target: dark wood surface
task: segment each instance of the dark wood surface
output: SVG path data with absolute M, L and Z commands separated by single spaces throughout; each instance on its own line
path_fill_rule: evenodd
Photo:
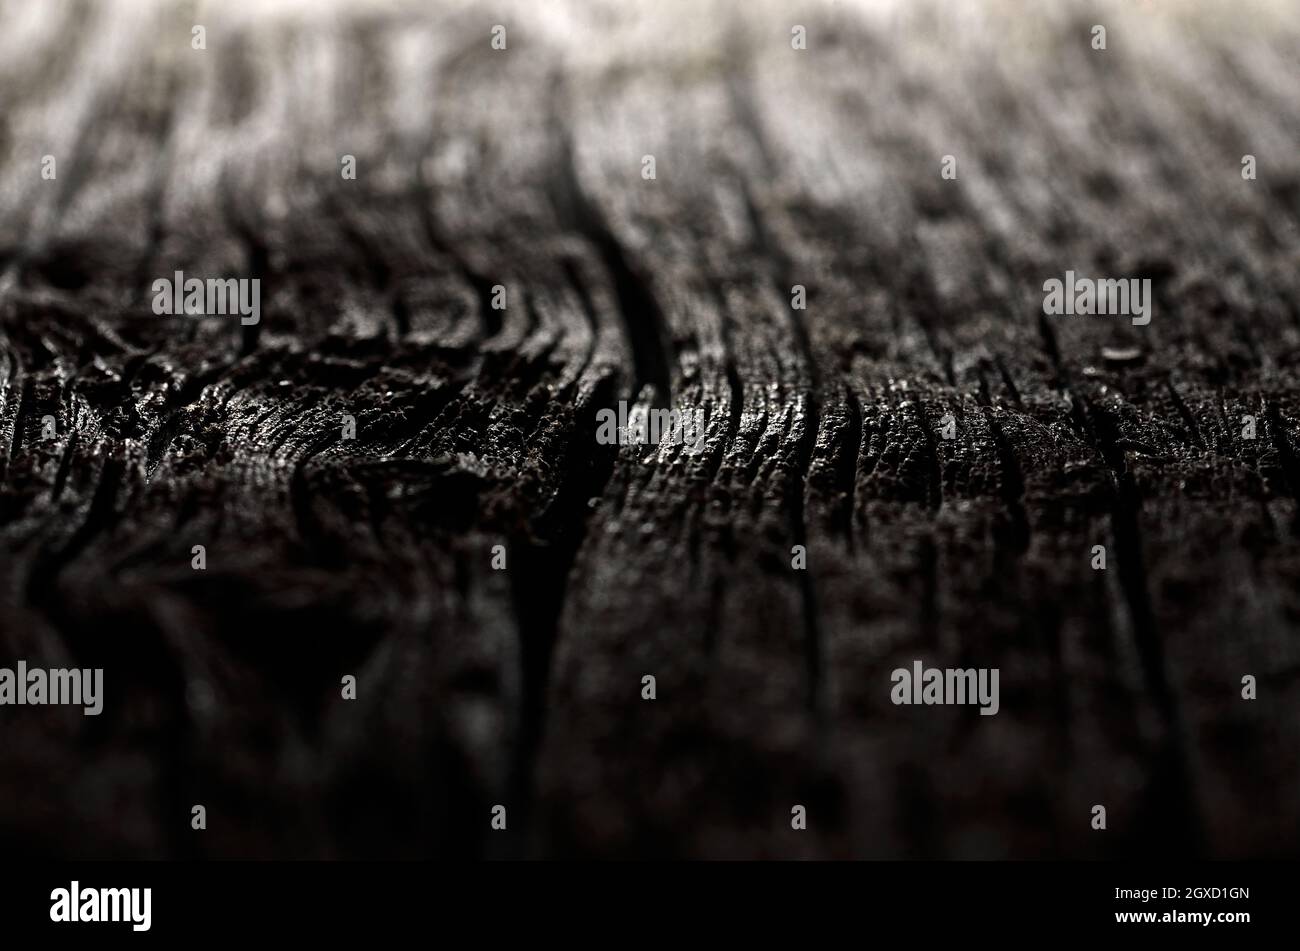
M 775 4 L 224 5 L 197 17 L 180 5 L 0 2 L 0 662 L 105 668 L 105 712 L 0 707 L 0 846 L 5 853 L 85 857 L 1055 857 L 1295 855 L 1300 844 L 1300 389 L 1300 11 L 1288 4 L 827 4 L 792 13 Z M 1066 271 L 1153 281 L 1153 321 L 1043 316 L 1043 282 Z M 1000 669 L 1001 711 L 892 705 L 889 673 L 913 662 Z M 174 273 L 262 280 L 262 322 L 153 315 L 150 285 Z M 595 414 L 623 399 L 704 414 L 704 451 L 598 445 Z M 1089 47 L 1094 23 L 1108 26 L 1107 51 Z M 492 805 L 508 807 L 507 831 L 490 829 Z M 191 805 L 206 805 L 208 829 L 191 830 Z M 792 25 L 807 26 L 808 50 L 791 49 Z M 190 48 L 194 22 L 206 25 L 207 50 Z M 1107 806 L 1107 830 L 1091 829 L 1092 805 Z M 206 546 L 207 570 L 191 569 L 191 546 Z M 1241 699 L 1242 676 L 1257 677 L 1258 699 Z

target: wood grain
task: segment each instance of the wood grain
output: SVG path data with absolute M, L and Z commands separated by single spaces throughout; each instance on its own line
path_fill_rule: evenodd
M 1285 3 L 817 4 L 793 14 L 774 3 L 220 4 L 2 1 L 0 28 L 0 662 L 105 668 L 104 714 L 49 707 L 0 710 L 0 842 L 7 854 L 88 857 L 408 857 L 982 858 L 1294 855 L 1300 845 L 1300 389 L 1300 11 Z M 1153 281 L 1153 321 L 1043 316 L 1042 284 L 1066 271 Z M 892 705 L 889 673 L 912 663 L 1001 669 L 1001 711 Z M 262 321 L 154 316 L 150 284 L 175 272 L 262 281 Z M 595 414 L 624 400 L 703 415 L 705 449 L 598 445 Z M 495 803 L 509 807 L 507 831 L 488 825 Z M 208 830 L 189 828 L 194 803 L 207 806 Z M 1089 827 L 1094 803 L 1108 807 L 1107 831 Z M 808 830 L 791 830 L 792 805 L 807 806 Z M 1107 25 L 1108 49 L 1090 48 L 1092 25 Z M 340 699 L 343 675 L 358 676 L 357 700 Z M 1092 545 L 1107 546 L 1108 569 L 1091 570 Z M 808 50 L 791 49 L 792 25 L 807 27 Z M 190 48 L 192 24 L 206 25 L 207 49 Z M 507 26 L 507 50 L 490 48 L 493 25 Z M 1245 674 L 1258 678 L 1258 700 L 1240 698 Z M 1244 154 L 1257 156 L 1258 180 L 1242 180 Z

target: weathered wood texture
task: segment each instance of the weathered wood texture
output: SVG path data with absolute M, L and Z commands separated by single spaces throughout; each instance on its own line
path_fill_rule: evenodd
M 0 846 L 6 855 L 185 857 L 359 856 L 1026 857 L 1295 855 L 1300 845 L 1300 231 L 1300 10 L 1292 3 L 947 3 L 787 5 L 762 3 L 212 4 L 2 2 L 0 21 L 0 662 L 104 667 L 107 698 L 98 719 L 64 708 L 0 708 Z M 1153 321 L 1043 317 L 1042 284 L 1066 271 L 1154 281 Z M 153 315 L 150 284 L 174 273 L 262 280 L 262 323 Z M 912 663 L 1000 668 L 1001 711 L 892 705 L 889 672 Z M 705 414 L 706 448 L 599 446 L 594 414 L 626 398 Z M 509 807 L 506 832 L 488 827 L 494 803 Z M 358 675 L 358 699 L 340 699 L 340 677 Z M 1108 807 L 1108 830 L 1090 829 L 1091 805 Z M 207 806 L 208 830 L 190 830 L 193 803 Z M 1108 27 L 1107 51 L 1089 47 L 1093 23 Z M 792 805 L 808 807 L 808 830 L 791 830 Z M 791 546 L 807 546 L 807 571 L 791 570 Z M 491 50 L 492 25 L 507 26 L 508 49 Z M 807 26 L 808 50 L 791 49 L 792 25 Z M 192 24 L 206 25 L 207 50 L 191 49 Z M 640 699 L 644 674 L 657 677 L 657 701 Z M 957 180 L 940 179 L 941 156 L 957 158 Z M 194 544 L 207 546 L 207 570 L 190 569 Z M 1245 674 L 1258 677 L 1258 700 L 1240 698 Z M 494 544 L 507 546 L 508 570 L 491 569 Z M 1107 546 L 1107 571 L 1089 567 L 1095 544 Z M 793 284 L 807 287 L 807 310 L 790 308 Z M 342 155 L 357 157 L 357 180 L 341 178 Z

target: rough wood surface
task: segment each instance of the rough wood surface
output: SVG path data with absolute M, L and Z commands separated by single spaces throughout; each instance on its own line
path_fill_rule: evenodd
M 907 857 L 1282 856 L 1300 850 L 1300 388 L 1300 9 L 1286 3 L 814 4 L 794 12 L 771 3 L 216 4 L 0 2 L 0 662 L 105 668 L 106 700 L 99 718 L 56 707 L 0 708 L 0 847 L 8 854 L 96 857 Z M 1153 280 L 1153 321 L 1044 317 L 1042 283 L 1069 270 Z M 891 704 L 890 670 L 913 662 L 1001 670 L 1001 712 Z M 262 322 L 153 315 L 150 284 L 174 273 L 262 280 Z M 704 414 L 705 450 L 598 445 L 595 413 L 623 399 Z M 1090 48 L 1091 25 L 1107 25 L 1108 50 Z M 189 828 L 194 803 L 207 806 L 208 830 Z M 488 825 L 496 803 L 509 807 L 507 831 Z M 1089 826 L 1094 803 L 1108 807 L 1107 831 Z M 791 829 L 792 805 L 807 806 L 808 830 Z M 1257 156 L 1258 180 L 1242 180 L 1242 155 Z M 808 50 L 791 49 L 792 25 L 807 27 Z M 807 546 L 807 571 L 791 570 L 793 545 Z M 192 24 L 206 25 L 207 50 L 191 49 Z M 941 156 L 957 157 L 957 180 L 940 178 Z M 357 700 L 340 699 L 345 674 L 358 676 Z M 1242 676 L 1258 678 L 1258 700 L 1241 699 Z M 807 310 L 790 308 L 793 284 L 807 287 Z M 641 700 L 643 675 L 657 677 L 657 700 Z M 507 27 L 507 50 L 490 48 L 493 25 Z

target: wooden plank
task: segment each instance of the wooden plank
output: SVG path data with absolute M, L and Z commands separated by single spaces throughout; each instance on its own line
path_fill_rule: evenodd
M 0 844 L 34 856 L 967 857 L 1286 856 L 1300 847 L 1300 667 L 1295 633 L 1300 432 L 1295 355 L 1300 344 L 1300 129 L 1293 87 L 1300 14 L 1284 5 L 1058 6 L 1029 15 L 994 4 L 833 4 L 800 13 L 809 48 L 791 48 L 792 16 L 777 3 L 623 7 L 405 4 L 206 12 L 207 49 L 190 48 L 191 14 L 179 3 L 0 3 L 0 207 L 0 662 L 105 667 L 105 713 L 2 708 Z M 1067 274 L 1152 281 L 1152 321 L 1044 314 L 1044 282 Z M 155 316 L 153 282 L 176 275 L 260 280 L 260 320 Z M 891 673 L 913 665 L 999 670 L 999 711 L 893 704 Z M 608 445 L 596 438 L 602 413 L 622 404 L 700 423 L 699 445 Z M 188 827 L 193 803 L 209 809 L 205 835 Z M 1088 43 L 1096 17 L 1109 27 L 1105 52 Z M 1090 828 L 1093 805 L 1108 807 L 1107 831 Z M 491 828 L 492 806 L 507 806 L 508 829 Z

